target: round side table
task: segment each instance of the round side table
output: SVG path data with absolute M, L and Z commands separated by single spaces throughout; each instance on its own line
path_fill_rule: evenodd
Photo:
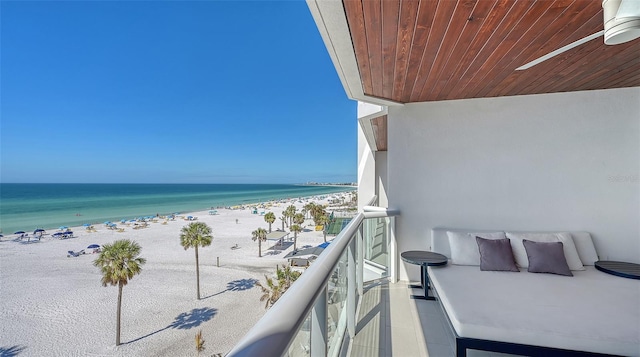
M 406 262 L 411 264 L 420 265 L 421 267 L 421 283 L 420 287 L 424 289 L 424 296 L 413 296 L 413 298 L 429 300 L 435 300 L 435 297 L 429 295 L 429 290 L 431 289 L 427 266 L 442 266 L 447 264 L 447 257 L 438 253 L 427 251 L 407 251 L 402 253 L 401 254 L 401 259 Z
M 621 277 L 640 280 L 640 264 L 630 263 L 626 262 L 612 261 L 598 261 L 593 265 L 599 270 L 603 272 Z

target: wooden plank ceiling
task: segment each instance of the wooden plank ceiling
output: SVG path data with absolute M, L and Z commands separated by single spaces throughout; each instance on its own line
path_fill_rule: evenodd
M 640 39 L 616 46 L 605 46 L 601 37 L 526 70 L 514 71 L 520 66 L 552 51 L 603 29 L 602 1 L 595 0 L 343 0 L 364 93 L 371 96 L 388 99 L 403 103 L 588 90 L 640 86 Z

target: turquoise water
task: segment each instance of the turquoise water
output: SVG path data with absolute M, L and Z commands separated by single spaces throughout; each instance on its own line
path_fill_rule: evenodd
M 4 184 L 0 185 L 0 228 L 5 235 L 21 230 L 28 232 L 37 228 L 52 229 L 61 226 L 79 226 L 85 223 L 99 223 L 159 214 L 164 215 L 172 213 L 205 210 L 211 207 L 228 206 L 272 200 L 328 194 L 355 190 L 351 187 L 342 187 L 266 184 Z

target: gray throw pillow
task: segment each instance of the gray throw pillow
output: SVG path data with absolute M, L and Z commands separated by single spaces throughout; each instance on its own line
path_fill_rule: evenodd
M 476 237 L 476 242 L 477 242 L 480 255 L 480 271 L 505 271 L 520 272 L 516 265 L 509 238 L 501 239 L 485 239 L 480 237 Z
M 563 243 L 561 242 L 535 242 L 524 239 L 523 244 L 527 254 L 529 263 L 528 272 L 539 273 L 548 273 L 569 276 L 573 276 L 573 275 L 568 265 L 564 254 Z

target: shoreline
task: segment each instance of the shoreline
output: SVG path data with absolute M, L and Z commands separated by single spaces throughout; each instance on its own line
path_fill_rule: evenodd
M 61 226 L 80 226 L 87 223 L 95 225 L 107 221 L 120 222 L 123 218 L 127 220 L 154 215 L 169 215 L 175 213 L 196 212 L 207 210 L 211 207 L 228 207 L 242 205 L 258 204 L 262 202 L 270 202 L 346 193 L 353 191 L 343 187 L 332 187 L 345 189 L 337 192 L 318 193 L 296 192 L 264 192 L 258 191 L 253 194 L 257 196 L 265 196 L 269 198 L 251 197 L 244 197 L 242 192 L 231 191 L 231 198 L 225 198 L 226 192 L 214 192 L 210 203 L 198 202 L 189 203 L 188 199 L 172 203 L 163 201 L 157 209 L 143 205 L 138 208 L 123 203 L 121 207 L 111 207 L 107 208 L 99 206 L 84 207 L 84 213 L 81 207 L 77 212 L 70 211 L 68 216 L 62 216 L 68 208 L 59 209 L 55 207 L 48 211 L 44 212 L 43 220 L 39 222 L 34 216 L 39 211 L 30 211 L 25 214 L 12 213 L 9 208 L 5 207 L 9 212 L 5 211 L 4 217 L 1 217 L 0 233 L 6 237 L 11 235 L 16 231 L 32 232 L 37 229 L 53 230 Z M 139 197 L 132 197 L 139 202 L 144 196 Z M 46 215 L 52 211 L 55 218 Z M 305 187 L 322 187 L 320 186 L 301 185 Z M 76 185 L 74 184 L 53 184 L 57 185 Z M 269 186 L 269 184 L 259 184 L 259 186 Z M 149 184 L 134 184 L 141 186 Z M 208 184 L 192 184 L 196 185 L 210 185 Z M 89 185 L 101 185 L 99 184 L 85 184 Z M 279 186 L 279 183 L 272 186 Z M 170 186 L 175 184 L 165 184 Z M 80 198 L 78 202 L 83 202 Z M 162 197 L 162 193 L 158 194 Z

